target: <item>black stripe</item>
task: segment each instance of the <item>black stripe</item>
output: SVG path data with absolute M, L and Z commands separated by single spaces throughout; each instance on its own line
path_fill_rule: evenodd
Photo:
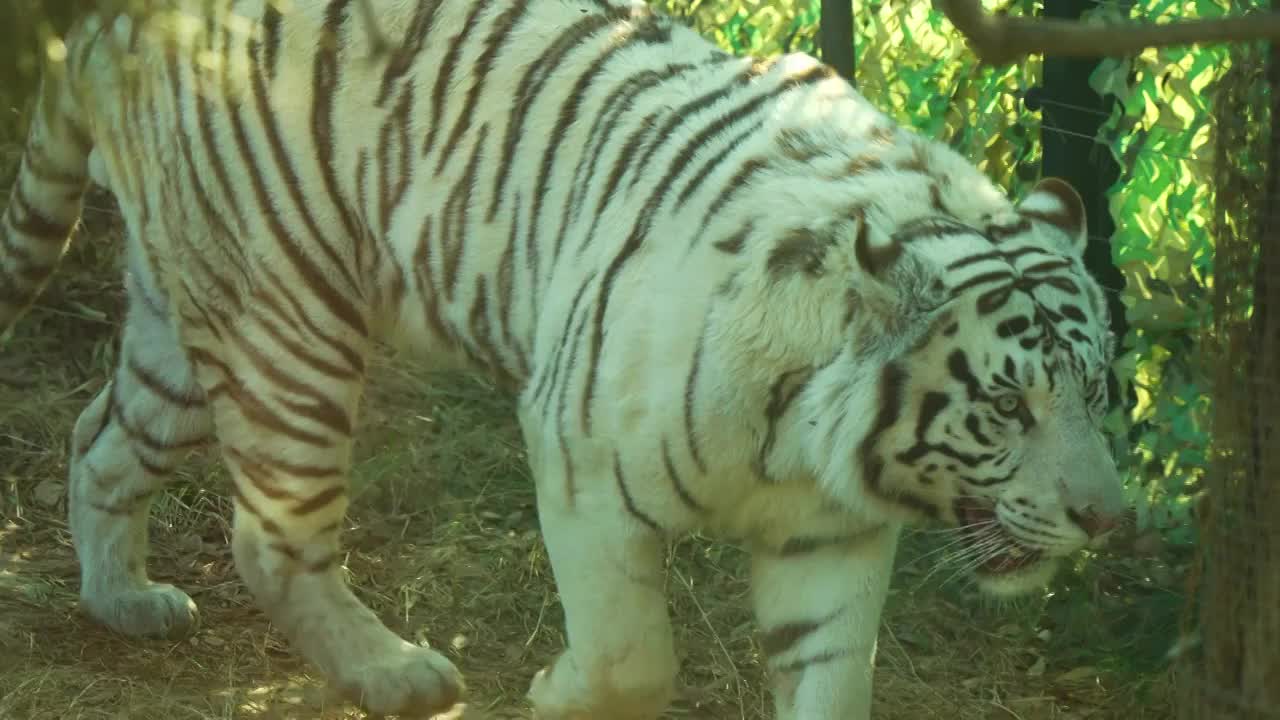
M 336 135 L 333 126 L 334 107 L 342 62 L 338 52 L 339 47 L 336 41 L 349 17 L 347 10 L 351 0 L 334 0 L 326 10 L 324 29 L 326 36 L 333 39 L 333 43 L 322 43 L 316 54 L 313 66 L 313 97 L 311 115 L 311 131 L 315 157 L 330 204 L 338 213 L 345 236 L 354 246 L 357 261 L 360 256 L 360 245 L 365 236 L 350 207 L 341 195 L 334 158 L 334 143 Z
M 217 122 L 213 105 L 209 98 L 214 95 L 211 88 L 205 90 L 194 86 L 189 94 L 180 89 L 180 77 L 181 69 L 175 56 L 171 56 L 172 90 L 176 99 L 189 96 L 196 110 L 196 120 L 204 150 L 203 162 L 196 167 L 208 166 L 212 168 L 215 180 L 223 198 L 219 206 L 231 213 L 237 229 L 244 236 L 248 231 L 244 214 L 230 180 L 230 175 L 223 156 L 220 152 L 214 129 Z M 186 146 L 188 142 L 186 137 L 182 137 L 179 142 Z M 223 106 L 229 111 L 231 107 Z M 188 63 L 194 62 L 188 58 Z
M 987 284 L 995 283 L 1008 284 L 1014 281 L 1016 277 L 1012 271 L 1007 269 L 1003 269 L 983 273 L 973 276 L 950 289 L 954 297 L 957 296 L 972 288 Z
M 489 126 L 486 122 L 478 130 L 463 177 L 456 183 L 445 204 L 442 220 L 441 241 L 443 252 L 441 264 L 446 301 L 453 301 L 460 275 L 459 271 L 465 251 L 473 190 L 477 183 L 479 161 L 488 136 Z
M 735 76 L 734 80 L 687 103 L 668 115 L 666 123 L 652 133 L 653 141 L 637 161 L 637 166 L 641 168 L 648 167 L 653 155 L 667 144 L 669 139 L 679 126 L 690 120 L 699 112 L 710 107 L 720 100 L 728 98 L 732 93 L 745 87 L 758 78 L 770 67 L 766 63 L 753 63 Z M 717 121 L 722 121 L 734 113 L 730 113 L 720 117 Z M 639 173 L 630 185 L 634 187 L 639 178 Z
M 207 389 L 206 394 L 210 400 L 228 396 L 246 421 L 264 430 L 288 437 L 294 441 L 320 448 L 332 448 L 335 443 L 330 437 L 298 428 L 288 422 L 245 388 L 227 365 L 211 354 L 198 348 L 192 348 L 189 352 L 194 363 L 213 369 L 222 375 L 223 381 Z M 296 402 L 291 409 L 305 411 L 305 407 L 300 408 Z
M 520 196 L 517 192 L 514 204 L 514 211 L 510 221 L 508 237 L 497 272 L 497 288 L 499 303 L 499 325 L 503 343 L 516 352 L 522 375 L 527 375 L 528 371 L 527 363 L 519 346 L 512 334 L 511 315 L 515 299 L 515 255 L 518 244 L 519 228 Z M 530 317 L 537 317 L 534 312 Z
M 123 408 L 117 401 L 111 404 L 112 418 L 130 440 L 155 453 L 164 453 L 176 451 L 196 449 L 204 445 L 210 439 L 208 434 L 202 434 L 187 438 L 165 440 L 151 433 L 150 428 L 139 425 L 134 425 L 125 417 Z
M 885 501 L 892 502 L 921 513 L 932 519 L 939 518 L 940 509 L 930 501 L 899 488 L 896 492 L 884 487 L 885 460 L 878 452 L 877 444 L 882 436 L 900 420 L 907 372 L 895 363 L 889 363 L 882 370 L 879 384 L 879 407 L 870 430 L 858 445 L 855 458 L 863 469 L 862 480 L 870 492 Z
M 762 634 L 759 641 L 762 650 L 767 656 L 775 657 L 791 650 L 804 639 L 812 635 L 824 625 L 824 621 L 799 621 L 785 624 L 772 629 Z
M 577 251 L 579 256 L 597 236 L 598 225 L 608 205 L 626 197 L 625 193 L 618 192 L 617 188 L 630 162 L 638 153 L 639 147 L 648 133 L 652 132 L 653 124 L 663 111 L 659 109 L 650 112 L 637 124 L 624 143 L 619 144 L 615 141 L 609 144 L 619 148 L 610 171 L 603 184 L 598 182 L 598 176 L 593 173 L 591 185 L 601 187 L 592 219 Z
M 891 236 L 894 241 L 905 244 L 924 238 L 942 238 L 956 236 L 981 236 L 980 230 L 950 218 L 942 217 L 926 217 L 904 223 Z
M 773 672 L 780 674 L 788 674 L 801 672 L 813 666 L 832 662 L 846 658 L 852 655 L 852 650 L 837 650 L 827 651 L 808 658 L 804 658 L 787 663 L 773 666 Z
M 1029 536 L 1053 540 L 1059 540 L 1061 536 L 1057 533 L 1051 532 L 1027 525 L 1019 520 L 1005 515 L 1001 520 L 1010 526 L 1019 530 Z M 1019 513 L 1019 518 L 1032 518 L 1030 516 Z
M 742 163 L 738 170 L 722 187 L 720 191 L 708 206 L 703 216 L 701 226 L 704 230 L 708 227 L 719 212 L 738 192 L 747 187 L 754 176 L 770 167 L 768 161 L 762 157 L 751 157 Z
M 273 289 L 285 300 L 292 312 L 292 323 L 308 333 L 307 338 L 317 340 L 327 345 L 342 357 L 347 363 L 353 376 L 364 374 L 365 362 L 360 352 L 350 346 L 344 339 L 340 329 L 337 334 L 332 334 L 323 329 L 312 320 L 312 313 L 305 308 L 291 286 L 287 284 L 268 267 L 261 265 L 257 269 L 258 273 L 271 281 Z
M 781 373 L 773 383 L 769 392 L 769 398 L 764 411 L 764 417 L 766 428 L 764 438 L 759 448 L 756 462 L 757 471 L 762 478 L 769 479 L 767 463 L 777 439 L 778 425 L 792 403 L 801 393 L 807 385 L 813 374 L 812 368 L 801 368 Z
M 49 217 L 33 206 L 23 190 L 23 184 L 20 177 L 13 184 L 7 216 L 12 227 L 16 232 L 26 236 L 27 240 L 39 241 L 43 243 L 62 243 L 70 233 L 71 225 Z M 8 246 L 8 250 L 25 263 L 36 264 L 26 249 Z
M 239 151 L 240 163 L 255 195 L 260 209 L 258 216 L 262 218 L 293 267 L 298 271 L 307 286 L 335 317 L 341 320 L 362 337 L 368 336 L 367 325 L 359 311 L 330 285 L 326 276 L 310 259 L 282 223 L 263 174 L 256 161 L 257 153 L 250 142 L 239 102 L 233 102 L 226 107 Z
M 740 105 L 690 139 L 674 156 L 664 176 L 655 184 L 623 246 L 607 267 L 602 278 L 597 299 L 588 358 L 588 375 L 582 398 L 581 420 L 585 434 L 591 435 L 592 419 L 592 402 L 599 369 L 599 361 L 604 333 L 604 321 L 615 282 L 623 267 L 644 242 L 657 211 L 671 191 L 675 181 L 688 167 L 688 158 L 698 148 L 704 145 L 710 135 L 736 121 L 746 119 L 786 92 L 830 78 L 833 71 L 825 66 L 816 66 L 797 75 L 784 77 L 774 88 Z
M 278 388 L 299 396 L 303 400 L 295 400 L 279 394 L 273 394 L 273 399 L 282 406 L 293 411 L 295 415 L 312 421 L 340 435 L 350 435 L 352 428 L 350 415 L 340 404 L 324 394 L 320 389 L 298 379 L 279 364 L 277 360 L 255 345 L 242 333 L 233 332 L 230 339 L 242 351 L 241 355 L 258 373 L 259 377 L 272 383 Z
M 972 413 L 966 415 L 964 423 L 966 428 L 975 441 L 984 446 L 989 447 L 993 447 L 993 441 L 981 430 L 981 426 L 978 416 Z
M 343 484 L 336 484 L 309 497 L 302 500 L 296 505 L 290 508 L 290 513 L 295 516 L 301 516 L 310 514 L 325 508 L 346 494 L 347 490 Z
M 683 400 L 683 421 L 686 439 L 692 459 L 699 472 L 703 474 L 707 473 L 707 466 L 701 454 L 694 419 L 695 414 L 696 394 L 699 372 L 705 347 L 705 337 L 708 323 L 704 321 L 703 330 L 700 334 L 695 348 L 689 372 L 687 376 Z
M 277 171 L 281 176 L 280 184 L 286 188 L 296 210 L 315 244 L 327 257 L 332 267 L 342 278 L 350 289 L 356 289 L 358 285 L 338 247 L 323 232 L 311 211 L 311 199 L 303 196 L 301 182 L 291 159 L 292 155 L 279 128 L 269 94 L 258 66 L 250 74 L 257 116 Z M 258 65 L 256 48 L 261 44 L 254 40 L 249 46 L 249 59 L 252 65 Z M 330 5 L 330 12 L 335 12 L 335 8 L 343 7 L 351 0 L 338 0 Z M 317 102 L 323 93 L 316 92 Z M 320 52 L 317 58 L 330 54 Z M 354 233 L 348 237 L 356 237 Z M 336 68 L 336 54 L 334 60 Z
M 661 533 L 661 527 L 652 517 L 639 509 L 629 491 L 623 472 L 620 456 L 616 451 L 614 457 L 614 472 L 617 484 L 626 510 L 639 521 L 654 531 Z
M 989 487 L 1010 482 L 1016 474 L 1018 470 L 1018 466 L 1013 466 L 1008 472 L 1003 475 L 985 478 L 980 478 L 968 475 L 959 475 L 961 480 L 970 485 L 978 487 Z M 1000 458 L 1007 457 L 1008 453 L 1007 451 L 1001 454 Z M 995 455 L 989 457 L 995 458 Z
M 514 111 L 507 128 L 486 220 L 492 222 L 496 216 L 512 174 L 518 145 L 524 136 L 524 125 L 544 86 L 556 69 L 562 65 L 566 56 L 580 44 L 594 36 L 597 31 L 632 16 L 630 8 L 610 8 L 602 14 L 584 17 L 560 34 L 538 58 L 534 59 L 518 85 L 513 99 Z
M 565 314 L 564 326 L 558 337 L 558 344 L 549 362 L 540 365 L 531 401 L 536 404 L 545 390 L 550 393 L 556 385 L 556 378 L 559 372 L 560 362 L 568 342 L 573 321 L 579 305 L 595 276 L 592 272 L 581 285 L 573 297 Z M 544 406 L 544 422 L 547 418 L 550 410 L 549 393 L 548 401 Z
M 611 45 L 593 61 L 576 81 L 562 104 L 542 157 L 538 176 L 533 190 L 529 232 L 536 233 L 539 223 L 542 206 L 548 191 L 548 183 L 561 143 L 566 140 L 569 129 L 577 118 L 584 98 L 592 83 L 605 69 L 618 53 L 639 45 L 648 46 L 664 44 L 670 41 L 670 25 L 660 22 L 652 15 L 635 25 L 624 39 L 613 39 Z M 558 259 L 564 239 L 562 234 L 556 234 L 553 239 L 552 264 Z
M 865 533 L 858 534 L 808 535 L 795 536 L 787 539 L 776 551 L 777 555 L 784 558 L 810 554 L 834 548 L 845 549 L 863 539 Z
M 265 36 L 264 52 L 265 56 L 265 67 L 268 78 L 272 80 L 276 78 L 281 40 L 281 24 L 283 17 L 281 13 L 274 2 L 266 2 L 263 17 L 261 21 Z
M 495 59 L 499 51 L 506 43 L 528 6 L 528 0 L 507 0 L 513 5 L 494 21 L 494 26 L 486 40 L 484 48 L 471 68 L 472 84 L 468 91 L 461 111 L 445 143 L 435 169 L 436 176 L 441 173 L 452 151 L 459 143 L 463 132 L 472 125 L 472 118 L 487 79 L 495 64 Z M 449 48 L 449 53 L 442 61 L 443 68 L 449 68 L 457 62 L 455 50 L 460 50 L 462 43 L 459 39 Z M 433 100 L 433 115 L 439 106 L 445 103 L 441 90 L 441 78 L 448 72 L 441 72 L 438 77 Z M 467 21 L 467 26 L 458 38 L 469 33 L 476 14 L 486 3 L 480 2 Z M 428 151 L 433 140 L 429 134 L 425 147 Z
M 390 58 L 385 69 L 375 104 L 379 107 L 383 106 L 388 99 L 392 89 L 398 80 L 409 70 L 417 56 L 422 50 L 433 27 L 436 14 L 441 5 L 441 0 L 418 0 L 407 32 L 399 47 L 392 51 Z
M 1042 248 L 1030 246 L 1026 246 L 1006 251 L 997 249 L 987 252 L 969 255 L 947 264 L 947 270 L 957 270 L 964 267 L 989 261 L 1000 261 L 1010 264 L 1015 264 L 1017 259 L 1027 254 L 1044 253 Z
M 748 222 L 743 228 L 731 235 L 715 242 L 713 245 L 716 249 L 729 254 L 737 254 L 742 250 L 746 240 L 754 230 L 754 226 L 752 222 Z
M 288 326 L 293 325 L 283 307 L 265 292 L 257 292 L 253 299 L 255 301 L 249 311 L 255 321 L 278 346 L 290 353 L 294 359 L 306 365 L 313 370 L 339 381 L 352 381 L 360 377 L 349 368 L 332 363 L 315 353 L 312 347 L 300 340 L 288 337 L 280 326 L 274 323 L 263 313 L 268 308 Z
M 676 199 L 674 209 L 679 210 L 689 198 L 694 191 L 698 189 L 709 175 L 726 160 L 733 155 L 733 153 L 744 141 L 760 132 L 763 127 L 763 120 L 751 125 L 730 139 L 724 148 L 713 152 L 700 169 L 688 180 Z
M 197 408 L 205 406 L 203 392 L 197 388 L 175 388 L 156 373 L 140 364 L 135 354 L 131 353 L 126 358 L 125 366 L 139 384 L 161 399 L 171 404 L 186 409 Z
M 571 221 L 578 222 L 588 193 L 595 184 L 587 179 L 596 177 L 595 167 L 604 148 L 609 145 L 618 122 L 633 107 L 636 99 L 645 92 L 697 66 L 689 64 L 667 66 L 661 71 L 646 69 L 629 77 L 618 85 L 602 102 L 588 133 L 584 151 L 579 158 L 570 187 L 570 195 L 563 207 L 558 235 L 565 235 Z
M 202 179 L 201 167 L 212 166 L 217 182 L 225 181 L 225 168 L 216 148 L 212 146 L 212 128 L 203 112 L 206 108 L 205 104 L 197 99 L 192 99 L 197 115 L 194 129 L 183 101 L 188 96 L 182 80 L 182 66 L 178 63 L 177 49 L 169 37 L 165 50 L 165 62 L 170 84 L 170 89 L 177 126 L 184 131 L 177 133 L 176 141 L 184 161 L 188 194 L 197 201 L 202 220 L 215 238 L 219 238 L 221 242 L 214 243 L 224 258 L 222 265 L 237 272 L 243 288 L 253 286 L 243 246 L 232 239 L 238 236 L 228 225 L 222 214 L 229 211 L 242 232 L 244 226 L 239 217 L 236 198 L 228 195 L 230 188 L 224 185 L 220 188 L 224 196 L 215 209 L 210 189 Z M 162 318 L 167 318 L 167 312 L 162 308 L 156 307 L 150 295 L 140 287 L 140 299 L 150 312 Z M 170 233 L 171 240 L 182 243 L 192 257 L 204 260 L 201 252 L 194 252 L 186 232 Z M 201 142 L 205 144 L 206 162 L 196 163 L 194 145 Z M 206 271 L 206 276 L 217 280 L 223 286 L 222 291 L 227 294 L 225 286 L 234 284 L 210 271 Z M 226 298 L 239 305 L 239 293 L 232 291 Z M 152 265 L 153 277 L 156 275 L 153 258 L 148 258 Z
M 555 426 L 566 470 L 566 492 L 572 506 L 574 498 L 574 470 L 568 448 L 567 436 L 565 431 L 568 402 L 568 394 L 571 384 L 572 372 L 577 364 L 578 351 L 582 343 L 582 337 L 590 317 L 589 309 L 584 311 L 571 339 L 566 339 L 569 349 L 569 354 L 565 364 L 564 374 L 560 384 Z
M 692 494 L 682 480 L 675 466 L 672 456 L 668 439 L 664 436 L 661 442 L 662 458 L 666 475 L 677 495 L 689 509 L 700 514 L 707 512 L 707 507 L 694 498 Z
M 383 234 L 389 229 L 392 214 L 401 202 L 412 178 L 413 160 L 409 135 L 411 116 L 415 94 L 413 85 L 406 85 L 394 107 L 380 130 L 376 153 L 379 178 L 378 187 L 378 231 Z M 372 242 L 371 247 L 376 253 L 381 246 L 380 242 Z
M 454 35 L 438 67 L 432 93 L 429 123 L 421 153 L 425 156 L 433 150 L 436 138 L 441 126 L 442 114 L 447 104 L 447 93 L 453 81 L 453 72 L 460 66 L 459 57 L 467 39 L 478 26 L 478 18 L 488 4 L 486 0 L 477 0 L 464 21 L 462 29 Z M 479 60 L 478 73 L 466 99 L 466 104 L 452 135 L 458 134 L 465 128 L 488 73 L 492 66 L 492 57 L 482 55 Z M 454 149 L 457 138 L 452 136 L 444 146 L 435 171 L 437 177 Z M 496 51 L 496 45 L 491 44 L 485 52 Z M 518 12 L 523 10 L 523 2 L 513 10 Z

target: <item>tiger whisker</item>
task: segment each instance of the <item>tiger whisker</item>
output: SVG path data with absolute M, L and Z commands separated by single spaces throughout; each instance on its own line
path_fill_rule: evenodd
M 931 577 L 944 568 L 954 567 L 958 565 L 962 568 L 969 564 L 974 557 L 985 558 L 978 565 L 1003 551 L 1008 546 L 1008 540 L 998 533 L 991 533 L 976 542 L 962 549 L 958 552 L 947 555 L 919 581 L 921 585 L 928 581 Z
M 984 529 L 994 526 L 996 522 L 993 520 L 982 523 L 977 523 L 970 525 L 964 527 L 967 532 L 950 540 L 941 546 L 933 549 L 915 558 L 902 567 L 909 567 L 939 554 L 944 553 L 958 545 L 965 543 L 971 540 L 974 535 L 973 530 L 975 529 L 980 532 Z
M 988 552 L 975 558 L 971 562 L 958 566 L 952 574 L 939 583 L 939 586 L 945 586 L 958 578 L 966 575 L 976 568 L 981 566 L 987 562 L 1000 556 L 1007 550 L 1007 547 L 994 547 Z

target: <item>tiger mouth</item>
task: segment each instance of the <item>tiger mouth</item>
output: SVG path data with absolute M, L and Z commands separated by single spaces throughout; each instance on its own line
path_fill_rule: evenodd
M 997 516 L 994 504 L 981 501 L 975 498 L 964 498 L 956 501 L 956 513 L 960 525 L 965 531 L 965 537 L 973 553 L 984 556 L 984 560 L 973 568 L 973 573 L 991 576 L 1005 575 L 1032 567 L 1043 559 L 1043 551 L 1022 544 L 1004 528 Z

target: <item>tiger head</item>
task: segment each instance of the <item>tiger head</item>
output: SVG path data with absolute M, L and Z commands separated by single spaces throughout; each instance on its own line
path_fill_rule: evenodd
M 1113 350 L 1106 304 L 1099 286 L 1084 269 L 1083 254 L 1087 237 L 1082 200 L 1065 182 L 1050 179 L 1040 182 L 1019 206 L 960 220 L 932 214 L 899 225 L 890 237 L 877 238 L 863 221 L 848 261 L 858 281 L 850 295 L 850 316 L 863 315 L 865 323 L 851 322 L 846 344 L 834 361 L 815 373 L 807 389 L 810 459 L 827 489 L 850 505 L 869 507 L 907 522 L 936 521 L 958 528 L 965 562 L 984 591 L 1005 595 L 1029 591 L 1049 580 L 1059 559 L 1096 542 L 1118 523 L 1125 509 L 1122 484 L 1101 426 L 1107 403 L 1107 373 Z

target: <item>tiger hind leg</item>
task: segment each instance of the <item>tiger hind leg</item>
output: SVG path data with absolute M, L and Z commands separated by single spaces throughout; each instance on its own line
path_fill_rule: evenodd
M 147 287 L 147 276 L 134 271 L 128 279 L 129 309 L 123 332 L 119 364 L 112 379 L 79 416 L 72 434 L 69 479 L 69 523 L 81 570 L 81 610 L 109 627 L 128 636 L 182 637 L 198 625 L 198 609 L 187 594 L 172 585 L 152 582 L 147 577 L 148 516 L 153 497 L 172 477 L 175 467 L 189 451 L 203 444 L 211 436 L 212 426 L 202 393 L 181 350 L 158 293 Z
M 457 704 L 464 691 L 461 675 L 441 653 L 402 640 L 351 592 L 342 573 L 339 536 L 348 503 L 347 489 L 353 426 L 364 378 L 366 343 L 346 327 L 333 328 L 315 315 L 293 316 L 289 304 L 265 297 L 252 299 L 236 319 L 194 341 L 191 354 L 211 404 L 224 461 L 231 474 L 235 495 L 233 554 L 237 570 L 263 611 L 303 657 L 321 670 L 338 689 L 370 713 L 416 716 L 441 712 Z

